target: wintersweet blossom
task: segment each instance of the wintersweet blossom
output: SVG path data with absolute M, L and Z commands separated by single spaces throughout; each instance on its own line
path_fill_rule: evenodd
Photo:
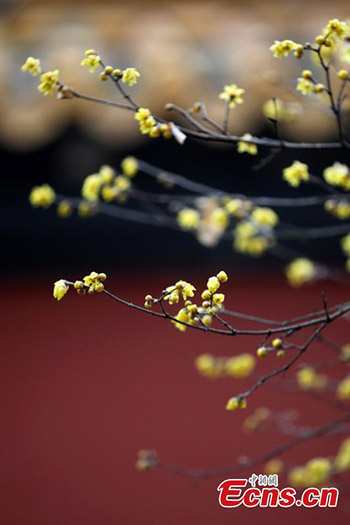
M 293 187 L 298 187 L 302 182 L 306 182 L 309 180 L 308 165 L 302 162 L 295 160 L 292 165 L 283 169 L 283 179 L 288 182 L 289 185 Z
M 221 94 L 220 92 L 219 98 L 224 100 L 227 102 L 230 109 L 234 108 L 237 104 L 242 104 L 243 100 L 242 96 L 245 91 L 243 88 L 239 88 L 236 84 L 231 84 L 229 85 L 225 85 Z
M 24 71 L 28 72 L 33 76 L 35 76 L 42 73 L 41 67 L 40 60 L 33 57 L 28 57 L 25 63 L 24 63 L 21 68 L 23 72 Z
M 52 94 L 53 91 L 56 87 L 57 89 L 58 81 L 59 70 L 53 70 L 55 71 L 50 71 L 42 74 L 40 78 L 41 82 L 38 87 L 38 90 L 44 94 L 45 96 L 48 95 Z
M 140 73 L 134 68 L 128 68 L 123 71 L 121 81 L 124 83 L 128 83 L 129 86 L 134 86 L 137 82 L 138 77 L 140 77 Z
M 62 279 L 55 282 L 54 285 L 53 297 L 59 301 L 65 296 L 69 289 L 69 287 L 63 279 Z

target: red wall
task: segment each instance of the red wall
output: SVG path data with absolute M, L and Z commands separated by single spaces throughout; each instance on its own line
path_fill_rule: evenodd
M 233 464 L 237 456 L 259 454 L 279 443 L 282 438 L 275 434 L 242 434 L 240 426 L 245 416 L 257 406 L 266 405 L 278 409 L 302 406 L 300 421 L 304 424 L 320 424 L 339 415 L 335 410 L 319 404 L 304 395 L 283 390 L 283 381 L 277 380 L 253 396 L 246 411 L 228 412 L 224 410 L 225 401 L 251 383 L 226 379 L 212 381 L 199 376 L 193 366 L 194 357 L 203 352 L 225 355 L 254 350 L 257 340 L 215 336 L 192 331 L 182 334 L 167 322 L 124 308 L 102 295 L 79 297 L 71 291 L 59 304 L 52 299 L 51 279 L 43 278 L 36 282 L 32 279 L 2 286 L 2 343 L 0 374 L 1 402 L 1 490 L 0 525 L 52 525 L 135 524 L 183 524 L 246 523 L 254 519 L 263 523 L 283 519 L 286 524 L 302 519 L 312 523 L 347 522 L 345 490 L 337 510 L 280 510 L 226 510 L 219 507 L 216 488 L 221 478 L 205 480 L 196 486 L 188 479 L 163 471 L 144 473 L 136 471 L 134 465 L 137 449 L 156 448 L 163 460 L 187 466 L 209 468 Z M 330 304 L 348 299 L 348 289 L 330 285 L 294 291 L 287 288 L 282 280 L 263 278 L 259 281 L 239 275 L 227 284 L 228 306 L 238 310 L 282 318 L 286 316 L 307 312 L 320 303 L 320 290 L 326 290 Z M 173 271 L 171 278 L 147 274 L 138 278 L 123 273 L 107 283 L 110 290 L 141 304 L 145 293 L 157 294 L 174 279 L 190 277 Z M 339 438 L 333 436 L 316 440 L 286 456 L 289 461 L 297 463 L 327 451 L 330 455 L 336 451 Z M 341 322 L 337 328 L 328 330 L 341 344 L 350 339 L 348 325 Z M 317 345 L 310 352 L 310 359 L 326 358 L 333 354 Z M 276 365 L 276 358 L 271 357 L 259 363 L 260 370 Z M 203 275 L 194 279 L 200 288 L 206 282 Z

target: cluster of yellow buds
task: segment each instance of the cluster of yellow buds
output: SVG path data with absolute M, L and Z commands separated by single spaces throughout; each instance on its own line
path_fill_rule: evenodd
M 194 293 L 196 289 L 193 285 L 185 281 L 181 280 L 174 285 L 166 288 L 166 292 L 169 292 L 164 296 L 164 300 L 169 301 L 169 304 L 177 304 L 181 297 L 185 302 L 190 297 L 194 297 Z
M 340 187 L 346 191 L 350 191 L 350 172 L 348 166 L 339 162 L 335 162 L 333 165 L 327 168 L 323 172 L 323 176 L 326 182 L 330 185 Z
M 34 207 L 40 207 L 47 208 L 51 206 L 56 200 L 56 196 L 55 192 L 52 187 L 47 184 L 43 184 L 45 185 L 37 186 L 33 187 L 30 193 L 29 198 L 30 204 Z
M 348 376 L 339 383 L 337 389 L 337 397 L 342 400 L 349 400 L 350 398 L 350 376 Z
M 105 289 L 103 283 L 107 277 L 105 273 L 91 272 L 89 275 L 84 277 L 82 281 L 78 280 L 74 282 L 73 286 L 79 295 L 84 295 L 86 291 L 90 294 L 97 292 L 101 292 Z M 53 296 L 59 301 L 65 296 L 69 289 L 69 286 L 65 280 L 61 279 L 61 280 L 55 282 L 54 287 Z
M 254 370 L 256 359 L 250 354 L 244 353 L 233 357 L 216 357 L 210 354 L 200 354 L 195 360 L 195 366 L 200 374 L 206 377 L 213 378 L 224 377 L 226 376 L 236 378 L 236 379 L 248 377 Z
M 314 81 L 312 72 L 309 70 L 303 70 L 300 77 L 298 79 L 296 89 L 304 95 L 308 95 L 312 93 L 317 94 L 323 93 L 326 89 L 325 85 L 321 83 L 317 83 Z
M 296 379 L 299 387 L 303 390 L 315 390 L 320 391 L 324 390 L 327 385 L 328 381 L 328 377 L 322 374 L 318 374 L 315 369 L 309 366 L 305 366 L 298 370 L 296 374 Z
M 325 202 L 325 203 L 324 207 L 326 211 L 337 218 L 341 220 L 344 220 L 350 218 L 350 201 L 346 200 L 338 200 L 330 199 Z
M 317 275 L 317 269 L 314 263 L 310 260 L 306 258 L 297 258 L 290 263 L 285 269 L 286 276 L 289 283 L 292 287 L 299 287 L 306 283 L 312 281 Z
M 104 289 L 104 283 L 107 278 L 106 273 L 98 273 L 94 271 L 88 275 L 83 278 L 83 282 L 81 281 L 75 281 L 74 287 L 78 292 L 79 294 L 83 294 L 87 290 L 89 294 L 96 292 L 101 293 Z
M 303 45 L 298 44 L 291 40 L 285 40 L 281 41 L 275 40 L 274 44 L 270 46 L 269 50 L 272 52 L 275 58 L 281 58 L 289 56 L 290 53 L 293 52 L 294 57 L 300 59 L 303 54 Z
M 158 456 L 156 451 L 154 450 L 139 450 L 137 456 L 137 460 L 135 465 L 138 470 L 143 471 L 147 471 L 152 469 L 157 466 L 158 462 Z
M 148 108 L 144 108 L 140 107 L 136 112 L 134 118 L 138 121 L 141 134 L 148 134 L 152 138 L 157 138 L 163 135 L 163 138 L 170 139 L 172 135 L 171 127 L 169 123 L 157 123 L 155 119 Z
M 279 357 L 284 357 L 285 353 L 283 341 L 279 338 L 276 338 L 272 340 L 271 347 L 268 347 L 264 345 L 259 347 L 258 348 L 256 353 L 258 358 L 265 358 L 270 352 L 275 351 L 276 351 L 276 356 Z
M 259 407 L 249 416 L 244 420 L 243 427 L 244 431 L 248 433 L 256 430 L 268 420 L 271 414 L 270 410 L 266 407 Z
M 110 76 L 113 80 L 117 81 L 121 80 L 123 83 L 127 83 L 131 87 L 137 83 L 137 79 L 141 76 L 137 69 L 132 67 L 133 68 L 127 68 L 124 70 L 107 65 L 104 68 L 103 72 L 101 72 L 99 77 L 101 81 L 106 81 Z M 97 68 L 100 62 L 100 58 L 98 56 L 98 62 L 93 63 L 93 70 L 90 72 L 93 72 L 95 68 Z M 83 61 L 81 65 L 89 65 L 84 63 L 84 59 Z
M 342 472 L 350 469 L 350 438 L 346 438 L 341 444 L 339 448 L 339 450 L 335 458 L 334 459 L 333 465 L 335 472 Z
M 247 407 L 247 403 L 245 398 L 243 397 L 233 397 L 229 399 L 226 404 L 226 410 L 234 410 L 239 408 L 240 409 L 244 409 Z
M 219 98 L 227 102 L 229 108 L 232 109 L 237 105 L 243 103 L 243 100 L 242 95 L 244 94 L 245 90 L 241 88 L 240 88 L 235 84 L 231 84 L 229 85 L 225 85 L 222 92 L 219 94 Z
M 258 151 L 257 145 L 251 142 L 250 142 L 253 138 L 251 134 L 247 133 L 241 137 L 242 140 L 237 143 L 237 149 L 238 153 L 247 153 L 251 155 L 255 155 L 259 152 Z
M 134 173 L 130 163 L 132 162 L 130 159 L 129 164 L 124 165 L 124 169 L 128 172 L 122 175 L 117 175 L 115 171 L 112 167 L 105 165 L 101 167 L 98 173 L 92 174 L 86 177 L 83 183 L 81 191 L 83 198 L 87 201 L 96 202 L 101 194 L 102 199 L 108 202 L 115 200 L 122 202 L 126 200 L 128 192 L 131 186 L 130 177 L 134 175 L 128 175 L 128 173 Z
M 178 304 L 182 299 L 184 302 L 184 307 L 182 307 L 172 321 L 177 329 L 183 332 L 187 329 L 187 324 L 194 325 L 210 326 L 212 322 L 215 312 L 222 307 L 225 298 L 224 294 L 216 293 L 222 283 L 228 281 L 228 276 L 224 271 L 220 271 L 217 275 L 209 278 L 207 282 L 207 288 L 201 293 L 202 303 L 201 307 L 190 300 L 194 296 L 196 289 L 191 283 L 181 280 L 173 285 L 168 287 L 163 291 L 163 295 L 161 299 L 157 300 L 150 295 L 146 295 L 144 307 L 150 309 L 153 303 L 157 303 L 161 300 L 167 301 L 171 305 Z
M 78 280 L 74 282 L 73 286 L 79 295 L 84 295 L 88 291 L 89 295 L 95 292 L 101 292 L 105 289 L 103 283 L 107 277 L 105 273 L 90 272 L 91 274 L 83 278 L 83 281 Z M 53 294 L 54 298 L 59 301 L 65 296 L 69 289 L 69 286 L 65 280 L 61 279 L 54 283 L 54 289 Z
M 288 477 L 290 482 L 293 487 L 299 487 L 318 486 L 328 481 L 332 473 L 332 462 L 327 458 L 317 457 L 310 460 L 303 466 L 296 467 L 290 470 Z
M 297 187 L 303 182 L 307 182 L 309 179 L 309 175 L 308 168 L 307 164 L 298 161 L 294 161 L 292 165 L 283 169 L 283 179 L 288 182 L 289 185 L 293 187 Z

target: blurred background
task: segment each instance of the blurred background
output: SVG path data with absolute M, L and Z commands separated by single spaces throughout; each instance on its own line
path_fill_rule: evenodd
M 192 363 L 200 350 L 228 356 L 235 350 L 254 350 L 245 341 L 223 342 L 198 334 L 174 334 L 173 328 L 121 309 L 100 297 L 69 297 L 57 305 L 51 298 L 51 284 L 60 277 L 76 279 L 93 270 L 108 272 L 111 288 L 124 294 L 125 298 L 141 302 L 146 292 L 156 295 L 165 286 L 182 277 L 204 286 L 206 276 L 224 268 L 232 278 L 228 287 L 234 308 L 276 317 L 300 314 L 300 303 L 307 312 L 317 305 L 321 290 L 326 290 L 331 303 L 348 299 L 348 288 L 328 283 L 292 292 L 283 281 L 281 264 L 268 256 L 257 264 L 234 253 L 229 242 L 210 250 L 189 236 L 105 217 L 58 219 L 55 209 L 35 210 L 27 203 L 31 186 L 47 182 L 62 194 L 76 195 L 84 178 L 104 164 L 115 166 L 129 153 L 163 168 L 224 189 L 255 195 L 285 195 L 290 191 L 281 180 L 281 170 L 296 158 L 288 152 L 278 157 L 263 170 L 250 172 L 256 160 L 237 154 L 234 147 L 207 145 L 188 140 L 182 148 L 174 141 L 144 139 L 130 114 L 76 100 L 62 100 L 38 94 L 35 79 L 19 70 L 28 55 L 41 58 L 45 69 L 60 69 L 60 78 L 79 92 L 116 100 L 114 88 L 79 66 L 85 50 L 92 47 L 114 67 L 135 66 L 143 75 L 133 89 L 136 99 L 160 117 L 167 116 L 163 106 L 170 101 L 185 108 L 202 99 L 213 117 L 220 121 L 225 109 L 218 97 L 223 85 L 233 82 L 246 89 L 245 103 L 233 110 L 232 132 L 273 136 L 273 131 L 262 112 L 263 103 L 274 95 L 298 103 L 303 115 L 283 128 L 284 137 L 293 140 L 333 140 L 337 134 L 329 114 L 316 106 L 308 105 L 292 91 L 300 69 L 313 67 L 307 56 L 302 61 L 273 59 L 268 48 L 275 39 L 290 38 L 301 43 L 317 35 L 330 18 L 349 19 L 350 9 L 346 0 L 309 2 L 245 1 L 161 1 L 0 0 L 0 150 L 2 187 L 0 232 L 2 244 L 2 354 L 1 381 L 3 392 L 1 524 L 179 523 L 229 523 L 239 513 L 240 522 L 249 522 L 255 511 L 225 511 L 217 507 L 216 480 L 194 487 L 188 480 L 157 472 L 144 475 L 133 470 L 138 448 L 158 448 L 166 460 L 198 467 L 213 467 L 233 463 L 238 455 L 259 452 L 279 436 L 269 437 L 258 443 L 240 435 L 241 416 L 223 413 L 225 399 L 245 387 L 226 380 L 216 383 L 197 376 Z M 333 264 L 343 264 L 337 240 L 326 240 L 302 247 L 303 253 Z M 336 160 L 348 162 L 348 154 L 301 152 L 297 159 L 309 163 L 316 175 Z M 312 225 L 333 220 L 302 210 L 285 212 L 282 219 Z M 276 401 L 276 389 L 271 388 L 255 404 L 295 405 L 288 391 Z M 312 403 L 305 405 L 304 421 L 320 423 L 327 413 L 317 414 Z M 283 511 L 283 518 L 288 524 L 303 515 L 301 509 Z M 329 511 L 312 511 L 311 523 L 329 520 Z M 271 511 L 260 512 L 255 519 L 272 521 Z M 346 342 L 346 331 L 337 331 L 340 345 Z M 343 509 L 335 514 L 340 523 L 345 523 Z M 282 519 L 281 511 L 273 511 L 273 518 Z M 263 269 L 260 279 L 255 278 L 257 268 Z

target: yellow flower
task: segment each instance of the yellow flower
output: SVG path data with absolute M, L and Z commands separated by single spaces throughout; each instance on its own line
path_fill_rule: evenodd
M 91 74 L 92 73 L 99 67 L 100 63 L 100 58 L 101 57 L 96 54 L 90 54 L 87 56 L 81 61 L 80 65 L 88 67 L 88 68 Z
M 189 283 L 184 281 L 183 284 L 181 292 L 184 301 L 186 301 L 189 297 L 193 297 L 196 290 L 196 289 L 193 285 Z
M 130 188 L 131 184 L 130 180 L 128 177 L 121 175 L 120 175 L 116 177 L 114 183 L 118 190 L 122 192 L 124 192 L 128 190 Z
M 27 71 L 33 76 L 37 76 L 35 75 L 41 74 L 42 70 L 41 69 L 40 60 L 32 57 L 28 57 L 25 63 L 21 66 L 22 71 Z
M 324 389 L 327 383 L 327 378 L 325 375 L 317 374 L 314 368 L 308 366 L 300 369 L 296 374 L 297 383 L 302 390 L 320 390 Z
M 311 459 L 305 466 L 307 475 L 307 485 L 319 485 L 325 482 L 329 479 L 331 473 L 332 467 L 331 462 L 326 458 L 320 457 Z
M 190 208 L 184 208 L 178 213 L 177 217 L 177 221 L 180 226 L 183 230 L 195 230 L 199 226 L 200 218 L 200 214 L 197 210 Z
M 59 301 L 65 296 L 69 289 L 69 287 L 64 280 L 63 281 L 62 279 L 55 282 L 54 285 L 53 297 Z
M 266 357 L 268 353 L 266 348 L 264 346 L 257 348 L 257 356 L 260 358 L 264 358 Z
M 302 181 L 308 181 L 309 179 L 308 167 L 307 164 L 302 163 L 298 161 L 294 161 L 292 165 L 288 167 L 283 169 L 283 179 L 287 181 L 289 185 L 294 187 L 298 187 Z
M 107 165 L 104 165 L 100 168 L 99 173 L 99 174 L 103 183 L 106 184 L 110 184 L 113 180 L 115 176 L 115 171 L 112 167 Z
M 138 163 L 135 157 L 130 156 L 125 158 L 124 158 L 122 162 L 121 163 L 121 167 L 124 174 L 125 175 L 129 177 L 133 177 L 137 174 L 138 170 Z
M 156 122 L 152 115 L 146 119 L 141 121 L 140 121 L 139 125 L 141 133 L 144 134 L 149 134 L 153 129 L 155 125 L 156 127 Z
M 341 201 L 327 200 L 325 203 L 325 210 L 335 216 L 339 219 L 343 220 L 349 218 L 350 216 L 350 203 L 346 201 Z
M 237 378 L 243 378 L 247 377 L 251 374 L 254 369 L 256 362 L 255 358 L 251 354 L 245 353 L 228 359 L 225 365 L 225 370 L 228 375 Z
M 275 40 L 274 44 L 270 46 L 269 51 L 273 52 L 273 56 L 277 58 L 287 57 L 291 52 L 295 50 L 298 45 L 294 42 L 290 40 L 286 40 L 282 41 Z
M 279 219 L 278 218 L 277 214 L 271 208 L 257 207 L 252 211 L 251 217 L 254 221 L 260 225 L 264 226 L 273 227 L 277 225 Z
M 237 149 L 238 153 L 243 153 L 245 152 L 251 155 L 255 155 L 258 153 L 258 149 L 256 144 L 248 143 L 250 142 L 246 142 L 243 140 L 249 140 L 253 139 L 252 135 L 248 133 L 247 133 L 242 136 L 242 141 L 239 141 L 237 145 Z
M 56 197 L 55 191 L 47 184 L 40 186 L 35 186 L 31 191 L 29 198 L 31 205 L 35 207 L 40 207 L 47 208 L 55 201 Z
M 40 78 L 41 82 L 38 87 L 38 90 L 44 94 L 45 96 L 51 94 L 52 94 L 53 90 L 57 87 L 58 76 L 59 74 L 59 70 L 53 70 L 55 71 L 50 71 L 46 73 L 43 73 Z
M 341 186 L 344 190 L 349 191 L 350 189 L 350 173 L 347 165 L 336 162 L 333 165 L 325 169 L 323 173 L 323 176 L 327 183 L 333 186 Z
M 186 308 L 182 308 L 175 317 L 176 320 L 179 321 L 187 323 L 190 321 L 190 315 L 187 309 Z M 187 327 L 187 326 L 181 323 L 172 320 L 172 322 L 178 330 L 182 332 L 186 331 Z
M 109 202 L 113 201 L 117 196 L 118 194 L 118 190 L 115 186 L 105 185 L 104 185 L 101 190 L 101 196 L 104 201 Z
M 228 277 L 226 272 L 222 270 L 216 275 L 216 276 L 221 283 L 224 283 L 228 281 Z
M 328 22 L 327 26 L 323 29 L 323 35 L 327 37 L 328 38 L 332 38 L 336 37 L 342 39 L 344 39 L 344 37 L 349 36 L 349 26 L 344 22 L 337 19 L 333 19 Z
M 306 467 L 296 467 L 292 469 L 291 469 L 288 476 L 289 481 L 292 486 L 298 488 L 298 487 L 302 487 L 307 485 L 307 472 L 305 468 Z
M 313 84 L 312 80 L 300 77 L 298 80 L 297 84 L 296 89 L 304 95 L 308 95 L 312 93 L 313 85 Z
M 223 303 L 225 299 L 225 296 L 226 295 L 218 293 L 220 294 L 215 293 L 212 298 L 213 302 L 213 304 L 219 308 L 221 308 Z
M 98 200 L 99 191 L 103 181 L 99 174 L 93 174 L 86 177 L 83 184 L 81 192 L 83 197 L 88 201 L 94 201 Z
M 204 376 L 209 377 L 217 377 L 220 373 L 219 369 L 216 366 L 216 360 L 212 355 L 208 354 L 200 354 L 195 360 L 195 366 L 199 373 Z
M 350 376 L 349 376 L 340 382 L 337 388 L 337 397 L 342 400 L 345 400 L 350 399 Z
M 209 278 L 207 282 L 207 287 L 210 292 L 210 293 L 214 294 L 219 288 L 220 286 L 220 282 L 218 278 L 219 277 L 213 276 Z
M 147 108 L 139 108 L 135 114 L 134 117 L 138 122 L 144 121 L 145 120 L 151 116 L 151 113 L 149 109 Z
M 242 94 L 246 91 L 244 89 L 240 88 L 235 84 L 230 84 L 232 85 L 225 85 L 223 89 L 223 91 L 219 96 L 219 98 L 225 100 L 228 104 L 229 108 L 233 108 L 238 104 L 244 103 L 243 102 Z
M 247 405 L 245 398 L 241 398 L 233 397 L 229 399 L 226 405 L 226 409 L 229 410 L 234 410 L 238 408 L 244 409 Z
M 104 288 L 103 282 L 105 281 L 107 277 L 105 273 L 98 273 L 94 271 L 91 272 L 91 273 L 83 278 L 84 283 L 85 287 L 88 287 L 88 293 L 93 294 L 91 293 L 98 292 L 103 292 Z
M 132 86 L 137 83 L 137 78 L 140 77 L 140 73 L 134 68 L 128 68 L 124 70 L 122 75 L 122 79 L 121 79 L 123 83 L 128 83 L 129 86 Z
M 317 273 L 316 268 L 313 262 L 306 258 L 297 258 L 289 264 L 286 268 L 286 275 L 290 285 L 294 287 L 299 287 L 306 283 L 310 281 L 315 277 Z
M 276 349 L 281 349 L 283 347 L 283 343 L 281 339 L 279 338 L 274 338 L 272 342 L 272 346 Z

